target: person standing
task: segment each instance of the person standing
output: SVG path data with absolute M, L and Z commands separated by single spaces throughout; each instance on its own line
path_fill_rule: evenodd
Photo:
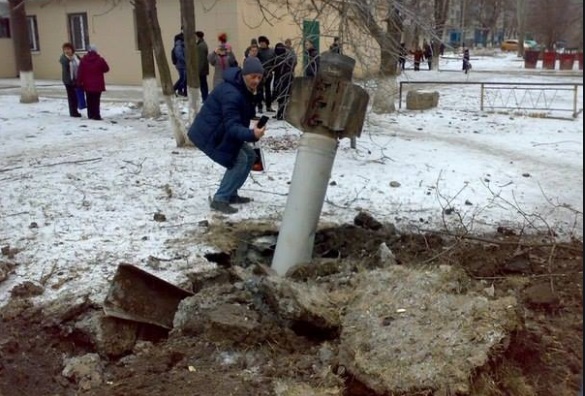
M 404 42 L 400 44 L 399 53 L 399 66 L 402 71 L 406 70 L 405 69 L 406 58 L 408 51 L 407 51 L 405 43 Z
M 294 75 L 294 71 L 298 62 L 296 53 L 292 45 L 292 41 L 290 38 L 286 38 L 288 39 L 285 39 L 284 44 L 288 52 L 288 57 L 291 58 L 293 73 Z
M 247 53 L 244 58 L 243 63 L 249 57 L 253 57 L 257 58 L 258 56 L 259 48 L 257 44 L 251 44 L 251 46 L 247 49 Z M 262 101 L 263 99 L 260 90 L 260 88 L 255 96 L 255 108 L 257 108 L 259 112 L 262 112 Z M 259 119 L 259 117 L 255 117 L 252 119 Z
M 313 44 L 312 40 L 307 39 L 305 42 L 305 52 L 307 63 L 304 73 L 305 77 L 315 77 L 317 74 L 319 66 L 319 55 L 317 50 Z
M 415 50 L 416 51 L 410 52 L 412 53 L 414 57 L 414 61 L 413 63 L 414 67 L 414 71 L 420 71 L 420 64 L 424 57 L 424 53 L 420 46 L 417 46 Z
M 77 87 L 78 71 L 80 63 L 80 59 L 74 49 L 72 43 L 64 43 L 62 47 L 63 52 L 59 60 L 62 67 L 62 81 L 65 86 L 68 100 L 69 113 L 71 117 L 82 117 L 78 110 L 78 103 L 76 89 Z
M 463 54 L 463 58 L 462 69 L 463 70 L 465 74 L 467 74 L 469 69 L 471 69 L 470 56 L 469 50 L 468 48 L 464 48 Z
M 200 91 L 203 102 L 207 99 L 209 91 L 207 77 L 209 74 L 209 67 L 208 58 L 209 52 L 207 44 L 204 39 L 204 32 L 200 31 L 197 31 L 196 34 L 197 39 L 196 43 L 197 47 L 197 52 L 198 70 L 200 82 Z
M 269 47 L 270 43 L 269 39 L 265 36 L 259 36 L 258 39 L 259 50 L 258 54 L 258 58 L 261 62 L 264 69 L 264 77 L 261 83 L 259 93 L 265 106 L 267 112 L 275 112 L 272 108 L 273 97 L 272 93 L 273 73 L 275 54 L 273 49 Z M 260 104 L 259 113 L 262 113 L 262 106 Z
M 423 46 L 424 50 L 424 56 L 427 62 L 429 71 L 430 70 L 432 70 L 432 61 L 433 55 L 432 40 L 431 43 L 427 43 L 426 40 Z
M 226 168 L 225 172 L 219 186 L 210 203 L 211 209 L 226 214 L 233 214 L 239 210 L 230 204 L 241 204 L 250 203 L 252 199 L 240 196 L 238 191 L 246 181 L 256 159 L 256 154 L 248 142 L 257 142 L 265 133 L 265 126 L 259 129 L 255 124 L 251 126 L 251 121 L 255 114 L 254 96 L 265 73 L 259 58 L 249 57 L 244 61 L 242 68 L 236 67 L 227 69 L 224 73 L 224 82 L 220 83 L 210 94 L 189 129 L 188 136 L 191 141 L 212 160 Z
M 341 54 L 341 48 L 340 41 L 339 37 L 334 37 L 334 41 L 333 42 L 330 46 L 330 51 L 334 53 Z
M 228 50 L 225 44 L 220 44 L 213 53 L 208 54 L 208 60 L 210 65 L 214 66 L 213 89 L 223 82 L 223 75 L 224 71 L 232 67 L 237 66 L 237 61 L 234 56 L 232 52 Z
M 249 53 L 254 46 L 257 50 L 258 48 L 258 42 L 256 38 L 252 38 L 249 45 L 244 52 L 244 58 L 247 58 L 249 55 Z
M 274 49 L 276 57 L 275 56 L 274 79 L 274 96 L 278 104 L 277 114 L 273 118 L 280 120 L 284 120 L 284 116 L 290 97 L 294 75 L 295 59 L 283 43 L 277 43 Z
M 185 46 L 183 33 L 175 35 L 174 42 L 174 46 L 172 52 L 172 61 L 176 69 L 178 74 L 178 78 L 173 87 L 174 92 L 179 96 L 187 97 L 187 82 L 186 69 Z
M 110 69 L 108 64 L 104 58 L 98 54 L 96 45 L 89 45 L 87 54 L 81 59 L 78 72 L 78 85 L 85 90 L 87 99 L 87 113 L 89 119 L 98 120 L 102 120 L 100 109 L 101 94 L 106 90 L 105 83 L 105 75 Z

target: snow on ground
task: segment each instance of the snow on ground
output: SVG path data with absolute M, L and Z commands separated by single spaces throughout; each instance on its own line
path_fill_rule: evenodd
M 212 195 L 224 170 L 193 148 L 177 148 L 165 116 L 157 120 L 140 119 L 140 113 L 131 102 L 108 101 L 105 94 L 101 122 L 69 118 L 66 101 L 53 95 L 63 89 L 57 82 L 38 82 L 53 89 L 38 88 L 42 99 L 36 104 L 19 104 L 18 90 L 0 92 L 0 245 L 22 250 L 15 256 L 16 272 L 0 285 L 0 306 L 7 302 L 12 287 L 26 280 L 46 283 L 46 291 L 39 299 L 52 299 L 68 294 L 87 294 L 98 303 L 102 301 L 119 262 L 134 263 L 174 283 L 182 282 L 186 272 L 211 266 L 202 255 L 215 248 L 197 241 L 205 230 L 200 221 L 225 221 L 209 210 L 208 197 Z M 522 227 L 530 223 L 542 229 L 552 228 L 562 236 L 582 236 L 583 187 L 583 114 L 573 119 L 540 118 L 480 111 L 480 91 L 478 85 L 428 84 L 441 93 L 439 108 L 422 112 L 402 109 L 393 115 L 369 115 L 356 149 L 351 149 L 348 140 L 341 140 L 320 222 L 347 223 L 363 208 L 380 220 L 393 223 L 399 228 L 438 229 L 463 226 L 472 232 L 493 231 L 499 225 Z M 284 122 L 271 120 L 264 146 L 269 169 L 264 173 L 254 173 L 241 192 L 256 199 L 228 220 L 271 220 L 278 224 L 284 210 L 295 159 L 299 131 Z M 473 70 L 467 76 L 460 71 L 460 59 L 443 59 L 440 71 L 406 71 L 399 81 L 485 82 L 540 83 L 545 82 L 582 83 L 582 72 L 525 71 L 515 55 L 472 56 Z M 570 110 L 574 96 L 572 91 L 562 91 L 553 98 L 557 105 Z M 578 87 L 577 108 L 583 109 L 583 86 Z M 165 214 L 165 222 L 154 221 L 155 213 Z M 125 87 L 109 87 L 109 93 L 124 91 Z M 446 208 L 454 208 L 455 214 L 443 215 Z

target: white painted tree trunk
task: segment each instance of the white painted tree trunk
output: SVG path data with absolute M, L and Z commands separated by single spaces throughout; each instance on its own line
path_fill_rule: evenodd
M 39 102 L 39 99 L 35 84 L 34 73 L 31 71 L 26 72 L 20 71 L 21 94 L 20 99 L 20 103 L 34 103 Z
M 372 111 L 377 114 L 388 114 L 396 111 L 395 103 L 398 89 L 396 76 L 387 76 L 379 79 L 377 88 L 375 92 L 372 108 Z
M 188 87 L 189 107 L 189 125 L 192 123 L 196 115 L 199 111 L 202 103 L 201 96 L 199 88 L 192 87 Z
M 177 145 L 177 147 L 185 146 L 186 142 L 190 142 L 187 136 L 187 131 L 185 126 L 181 118 L 181 112 L 178 101 L 172 96 L 164 95 L 164 100 L 168 110 L 169 114 L 169 119 Z
M 159 87 L 156 78 L 146 78 L 142 80 L 143 90 L 143 103 L 142 116 L 146 118 L 155 118 L 159 117 L 161 113 L 159 99 Z

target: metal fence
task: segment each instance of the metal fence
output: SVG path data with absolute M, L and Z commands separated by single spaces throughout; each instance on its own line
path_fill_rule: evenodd
M 557 117 L 559 112 L 563 114 L 571 113 L 571 117 L 575 118 L 583 111 L 582 94 L 583 83 L 562 83 L 488 82 L 418 81 L 400 81 L 399 86 L 399 108 L 402 108 L 402 98 L 405 85 L 423 85 L 427 86 L 448 85 L 479 86 L 479 90 L 462 92 L 456 103 L 448 103 L 449 107 L 463 104 L 468 108 L 472 106 L 478 106 L 480 111 L 527 113 L 534 113 L 544 117 Z M 579 94 L 581 90 L 581 101 Z

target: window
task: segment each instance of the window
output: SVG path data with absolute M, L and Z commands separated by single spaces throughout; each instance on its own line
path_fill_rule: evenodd
M 27 16 L 27 27 L 29 39 L 30 47 L 31 51 L 40 51 L 39 40 L 37 21 L 36 16 L 32 16 Z
M 0 18 L 0 38 L 9 38 L 11 37 L 10 30 L 10 19 L 8 18 Z
M 89 45 L 89 39 L 87 17 L 87 13 L 77 13 L 73 14 L 68 14 L 68 21 L 69 33 L 70 41 L 76 51 L 82 51 L 86 50 Z

